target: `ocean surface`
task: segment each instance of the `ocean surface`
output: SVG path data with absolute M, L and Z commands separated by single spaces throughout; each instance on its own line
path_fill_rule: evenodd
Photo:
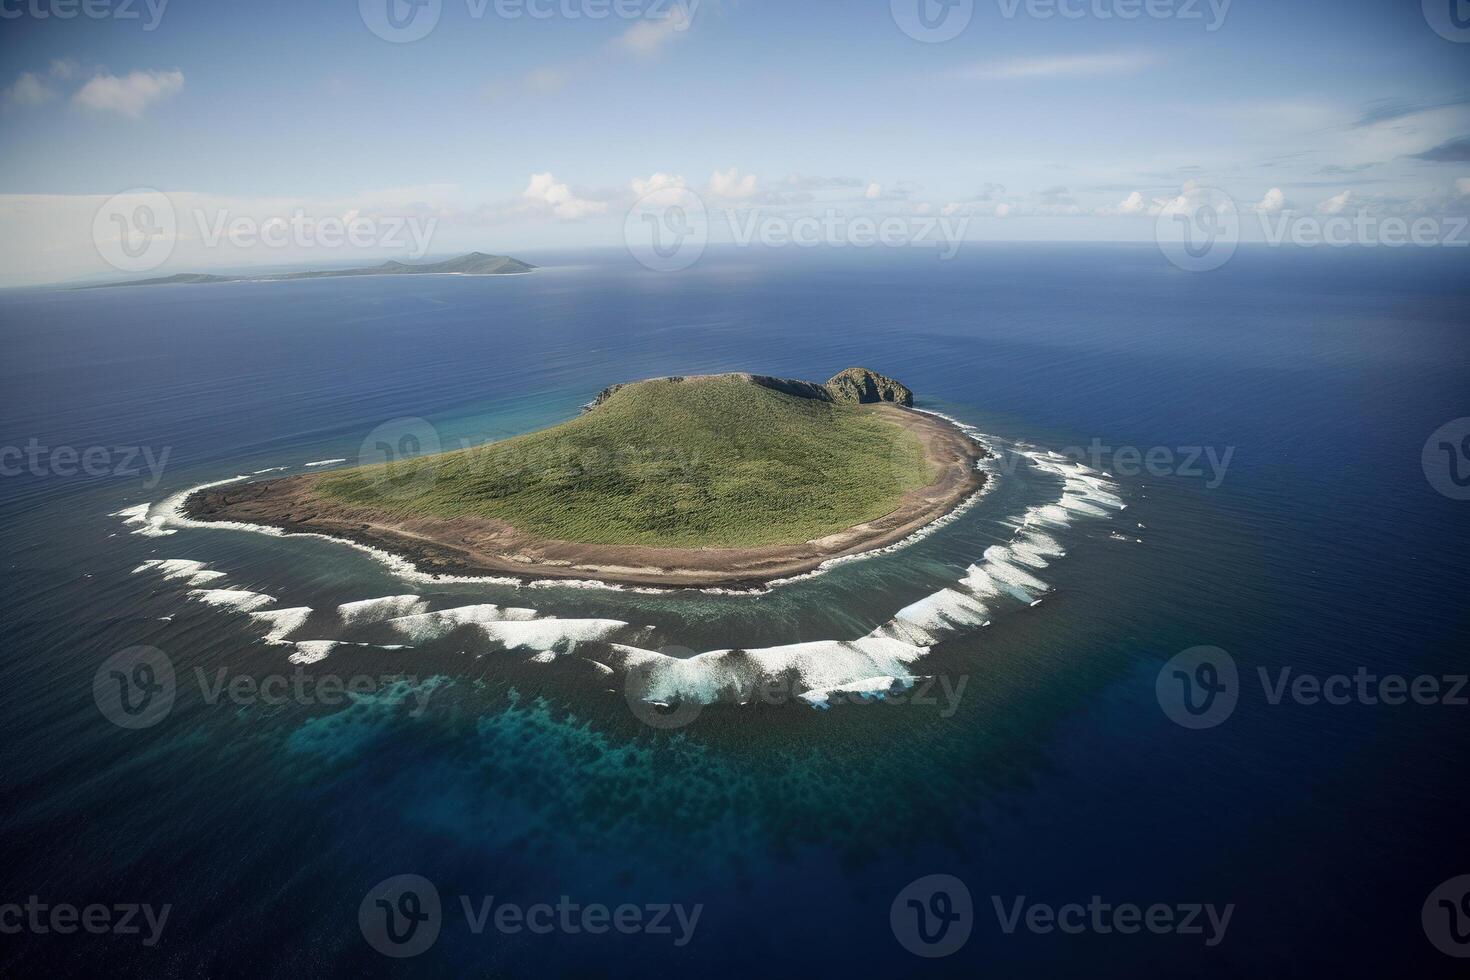
M 1470 868 L 1463 804 L 1470 707 L 1459 704 L 1274 696 L 1279 677 L 1368 674 L 1447 679 L 1470 671 L 1470 503 L 1438 491 L 1421 458 L 1432 432 L 1470 413 L 1470 257 L 1461 250 L 1241 250 L 1225 268 L 1199 275 L 1174 268 L 1151 246 L 970 245 L 953 261 L 901 251 L 715 249 L 686 273 L 652 274 L 616 251 L 522 255 L 544 268 L 521 278 L 406 277 L 117 289 L 0 291 L 0 421 L 2 554 L 0 570 L 0 903 L 170 907 L 157 936 L 30 929 L 0 935 L 4 976 L 374 976 L 921 975 L 1010 976 L 1454 975 L 1420 920 L 1429 893 Z M 194 485 L 417 447 L 475 445 L 566 420 L 607 384 L 650 376 L 743 370 L 819 380 L 855 364 L 902 379 L 924 408 L 960 420 L 996 451 L 987 492 L 921 541 L 754 594 L 655 593 L 486 581 L 433 581 L 338 542 L 187 525 L 169 503 Z M 1224 929 L 1033 928 L 1011 910 L 1089 904 L 1232 908 Z M 623 928 L 497 928 L 492 907 L 628 907 Z M 416 956 L 384 956 L 379 909 L 428 916 Z M 1171 694 L 1181 677 L 1230 685 L 1226 712 L 1195 716 Z M 440 913 L 404 901 L 389 879 L 431 882 Z M 908 895 L 961 945 L 926 947 Z M 1196 647 L 1236 675 L 1198 674 Z

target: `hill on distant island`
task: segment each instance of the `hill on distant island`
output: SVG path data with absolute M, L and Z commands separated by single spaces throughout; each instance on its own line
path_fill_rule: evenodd
M 431 263 L 415 265 L 392 260 L 373 267 L 234 276 L 193 273 L 182 273 L 165 277 L 100 284 L 81 288 L 107 288 L 119 286 L 137 286 L 183 284 L 204 284 L 253 281 L 277 281 L 325 278 L 397 275 L 451 275 L 484 276 L 522 274 L 532 271 L 537 267 L 510 257 L 473 252 L 458 257 Z

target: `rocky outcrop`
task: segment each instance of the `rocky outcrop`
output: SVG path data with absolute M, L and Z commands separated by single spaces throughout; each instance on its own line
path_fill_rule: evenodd
M 834 401 L 863 403 L 890 402 L 905 406 L 912 406 L 914 399 L 912 391 L 906 386 L 895 380 L 862 367 L 853 367 L 840 372 L 826 383 L 825 388 Z

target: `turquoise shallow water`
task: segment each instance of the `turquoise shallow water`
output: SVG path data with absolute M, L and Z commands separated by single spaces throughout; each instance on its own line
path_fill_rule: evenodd
M 1434 492 L 1419 465 L 1426 437 L 1467 410 L 1464 261 L 1454 253 L 1284 253 L 1247 249 L 1216 274 L 1186 275 L 1142 247 L 1038 247 L 969 249 L 952 264 L 911 256 L 713 254 L 687 275 L 640 274 L 615 255 L 543 256 L 544 272 L 513 280 L 328 281 L 127 291 L 13 292 L 0 297 L 5 443 L 168 449 L 163 476 L 25 474 L 0 481 L 5 568 L 5 892 L 71 902 L 170 902 L 173 915 L 157 947 L 110 937 L 28 936 L 3 946 L 8 971 L 108 969 L 121 975 L 423 972 L 427 974 L 875 969 L 1003 974 L 1274 971 L 1305 965 L 1444 967 L 1417 921 L 1426 894 L 1470 863 L 1455 823 L 1464 708 L 1268 703 L 1254 670 L 1463 672 L 1466 506 Z M 351 548 L 213 529 L 144 536 L 113 513 L 236 473 L 357 456 L 369 431 L 392 418 L 423 417 L 445 444 L 499 438 L 562 420 L 610 381 L 732 369 L 819 379 L 856 362 L 901 378 L 932 408 L 1040 453 L 1090 445 L 1234 450 L 1222 477 L 1113 472 L 1112 489 L 1129 507 L 1048 530 L 1067 553 L 1027 570 L 1050 588 L 1037 608 L 1000 595 L 989 625 L 947 630 L 914 672 L 938 678 L 928 699 L 818 711 L 800 703 L 710 706 L 690 725 L 662 731 L 630 707 L 602 643 L 560 644 L 547 664 L 465 627 L 395 650 L 404 638 L 381 623 L 343 623 L 339 603 L 413 593 L 435 610 L 485 603 L 629 624 L 615 639 L 694 651 L 859 638 L 1015 536 L 1015 517 L 1059 498 L 1064 478 L 1008 451 L 993 490 L 959 520 L 911 547 L 758 596 L 662 595 L 413 582 Z M 1211 948 L 1191 936 L 1004 933 L 990 896 L 1063 903 L 1099 894 L 1112 901 L 1234 903 L 1226 940 Z M 687 946 L 656 935 L 474 934 L 458 911 L 458 895 L 704 907 Z M 974 933 L 960 953 L 931 963 L 909 955 L 890 928 L 890 904 L 909 881 L 937 872 L 964 880 L 975 899 Z M 375 883 L 406 872 L 432 880 L 447 909 L 439 939 L 422 956 L 392 964 L 364 940 L 357 909 Z M 1154 692 L 1164 661 L 1201 644 L 1228 650 L 1248 682 L 1226 724 L 1193 732 L 1170 722 Z M 225 576 L 201 586 L 249 590 L 317 611 L 291 636 L 359 641 L 299 667 L 241 611 L 188 598 L 188 583 L 138 566 L 160 558 L 197 560 Z M 146 730 L 121 730 L 97 710 L 92 679 L 108 656 L 141 644 L 164 651 L 180 682 L 171 712 Z M 349 702 L 208 698 L 217 677 L 297 677 L 340 677 L 374 681 Z

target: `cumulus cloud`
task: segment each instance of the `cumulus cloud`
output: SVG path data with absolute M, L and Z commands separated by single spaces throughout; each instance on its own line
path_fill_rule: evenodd
M 21 74 L 13 84 L 5 89 L 1 100 L 6 107 L 24 107 L 41 105 L 55 98 L 57 94 L 51 89 L 34 73 L 27 72 Z
M 125 76 L 99 74 L 90 79 L 73 97 L 73 103 L 94 110 L 116 112 L 136 119 L 149 105 L 180 92 L 184 84 L 184 74 L 178 70 L 168 71 L 134 71 Z
M 550 213 L 559 219 L 576 220 L 603 213 L 607 210 L 607 203 L 577 197 L 566 184 L 556 180 L 551 172 L 532 174 L 529 184 L 522 194 L 523 199 L 539 207 L 549 209 Z
M 866 188 L 864 194 L 865 199 L 870 200 L 878 200 L 882 195 L 882 188 L 880 184 L 876 182 L 870 182 Z
M 1336 215 L 1341 213 L 1346 209 L 1352 194 L 1351 190 L 1346 190 L 1339 194 L 1322 201 L 1317 207 L 1317 213 L 1324 215 Z
M 1261 201 L 1252 206 L 1252 210 L 1260 214 L 1277 214 L 1284 210 L 1287 205 L 1283 191 L 1278 187 L 1273 187 L 1265 193 Z
M 655 192 L 672 189 L 683 189 L 685 185 L 685 180 L 682 176 L 656 172 L 646 179 L 632 178 L 631 187 L 635 196 L 640 198 Z
M 1124 215 L 1144 214 L 1147 209 L 1147 204 L 1143 198 L 1141 192 L 1134 190 L 1124 200 L 1117 205 L 1117 213 Z
M 758 194 L 757 177 L 752 174 L 741 175 L 738 168 L 733 167 L 728 171 L 723 173 L 716 170 L 711 176 L 708 187 L 709 193 L 715 197 L 736 200 L 748 199 Z

